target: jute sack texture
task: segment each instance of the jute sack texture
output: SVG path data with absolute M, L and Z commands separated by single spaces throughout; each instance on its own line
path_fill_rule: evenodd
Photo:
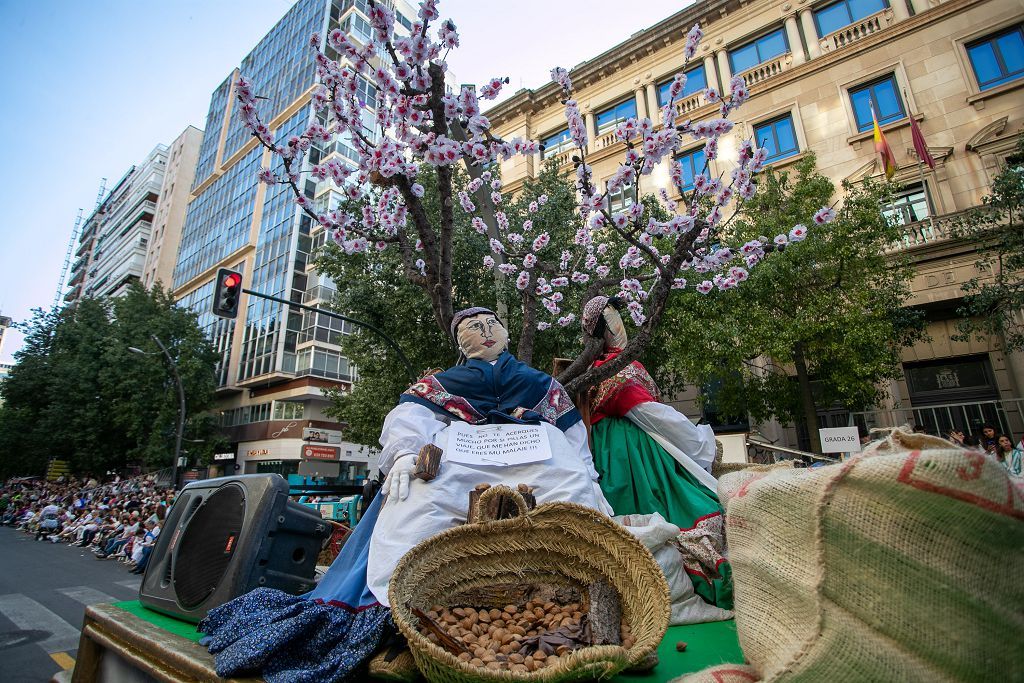
M 650 552 L 630 533 L 599 512 L 575 503 L 560 502 L 544 504 L 529 512 L 519 492 L 505 486 L 493 486 L 482 494 L 479 509 L 483 511 L 489 498 L 501 493 L 514 499 L 520 516 L 502 520 L 482 520 L 445 531 L 415 546 L 401 559 L 388 586 L 393 618 L 406 639 L 419 670 L 429 681 L 459 683 L 502 681 L 533 681 L 546 683 L 603 679 L 639 662 L 656 649 L 667 629 L 670 607 L 667 582 Z M 574 651 L 556 665 L 525 673 L 490 670 L 464 662 L 420 633 L 411 607 L 427 610 L 434 604 L 449 605 L 449 598 L 472 588 L 512 583 L 545 583 L 585 587 L 598 579 L 606 579 L 620 594 L 623 614 L 636 641 L 630 650 L 610 645 L 589 647 Z
M 1024 503 L 1001 465 L 984 454 L 952 448 L 945 440 L 899 430 L 845 463 L 814 469 L 772 470 L 749 480 L 734 493 L 727 507 L 727 535 L 735 582 L 737 631 L 747 661 L 764 681 L 1024 681 L 1024 609 Z

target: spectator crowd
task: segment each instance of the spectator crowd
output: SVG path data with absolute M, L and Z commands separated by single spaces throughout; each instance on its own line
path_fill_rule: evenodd
M 73 547 L 91 548 L 98 559 L 115 559 L 129 566 L 131 573 L 143 574 L 167 513 L 174 501 L 175 492 L 169 488 L 157 486 L 151 478 L 143 476 L 130 479 L 117 478 L 103 485 L 94 479 L 50 482 L 37 478 L 17 478 L 6 481 L 0 488 L 0 525 L 12 527 L 33 535 L 36 541 L 68 544 Z

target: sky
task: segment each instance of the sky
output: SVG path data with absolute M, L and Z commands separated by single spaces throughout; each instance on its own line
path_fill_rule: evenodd
M 78 209 L 88 215 L 94 207 L 102 177 L 111 185 L 158 144 L 169 144 L 190 124 L 202 129 L 213 91 L 286 12 L 294 0 L 0 0 L 0 129 L 6 130 L 6 161 L 0 165 L 0 313 L 23 322 L 35 307 L 51 307 Z M 441 18 L 452 18 L 459 30 L 462 46 L 449 57 L 450 68 L 461 83 L 480 83 L 494 76 L 509 76 L 507 92 L 544 85 L 553 66 L 571 67 L 597 55 L 686 6 L 691 2 L 648 0 L 623 13 L 621 1 L 555 2 L 548 0 L 440 0 Z M 20 332 L 5 334 L 0 362 L 9 362 L 21 343 Z

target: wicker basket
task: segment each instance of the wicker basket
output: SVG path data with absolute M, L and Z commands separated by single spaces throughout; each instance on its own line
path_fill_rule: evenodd
M 394 573 L 388 589 L 393 618 L 408 641 L 417 666 L 428 680 L 439 682 L 533 681 L 546 683 L 607 678 L 625 668 L 637 664 L 656 649 L 667 629 L 670 610 L 668 587 L 661 570 L 648 550 L 628 532 L 603 515 L 579 504 L 558 502 L 541 505 L 529 512 L 520 494 L 502 485 L 485 490 L 484 496 L 503 494 L 514 498 L 521 515 L 500 521 L 484 520 L 448 530 L 417 545 L 404 556 Z M 585 586 L 604 577 L 620 594 L 623 614 L 636 641 L 629 650 L 614 645 L 592 646 L 576 650 L 555 665 L 527 673 L 487 669 L 464 662 L 420 633 L 411 608 L 428 609 L 465 590 L 504 583 L 547 582 Z

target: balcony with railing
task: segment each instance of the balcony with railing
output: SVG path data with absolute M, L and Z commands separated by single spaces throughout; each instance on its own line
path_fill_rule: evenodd
M 894 13 L 889 7 L 881 11 L 854 22 L 840 29 L 821 38 L 819 43 L 822 53 L 827 53 L 848 46 L 884 29 L 894 22 Z
M 303 294 L 302 303 L 308 305 L 315 305 L 320 303 L 329 304 L 333 299 L 337 293 L 336 289 L 322 285 L 318 285 L 307 289 Z
M 903 225 L 901 229 L 902 233 L 901 238 L 886 249 L 887 253 L 909 250 L 949 240 L 954 237 L 954 226 L 960 217 L 959 213 L 941 216 L 930 217 Z
M 743 71 L 737 74 L 743 78 L 748 88 L 764 82 L 782 73 L 790 68 L 793 63 L 792 53 L 787 52 Z

